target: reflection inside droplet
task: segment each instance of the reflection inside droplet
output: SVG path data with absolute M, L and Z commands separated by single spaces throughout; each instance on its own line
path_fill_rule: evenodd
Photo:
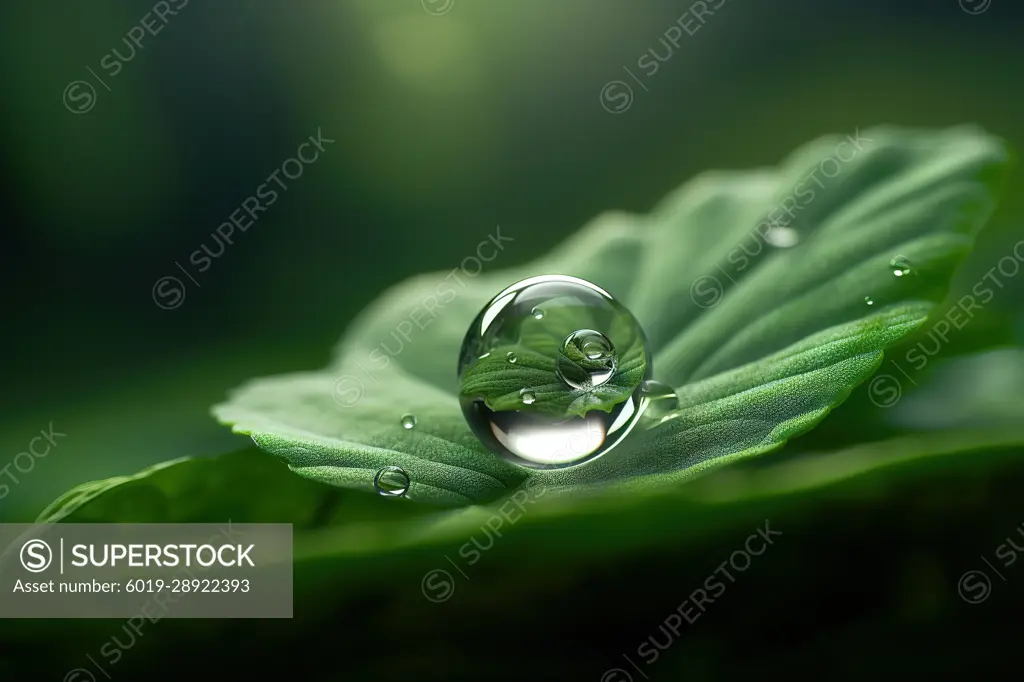
M 556 363 L 556 373 L 565 384 L 575 389 L 588 390 L 606 383 L 613 375 L 617 368 L 617 356 L 611 341 L 603 333 L 590 329 L 575 330 L 564 338 Z
M 576 417 L 554 423 L 540 415 L 505 413 L 492 413 L 491 428 L 494 437 L 511 452 L 535 464 L 557 465 L 577 461 L 597 451 L 605 441 L 606 431 L 604 420 L 599 413 L 592 412 L 583 417 Z

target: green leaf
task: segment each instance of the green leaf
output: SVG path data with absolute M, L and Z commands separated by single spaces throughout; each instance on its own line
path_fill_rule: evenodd
M 680 389 L 680 409 L 663 419 L 656 427 L 633 436 L 629 460 L 603 456 L 583 469 L 568 469 L 548 475 L 546 483 L 554 486 L 617 482 L 627 489 L 688 478 L 711 467 L 773 450 L 794 436 L 812 427 L 849 394 L 851 389 L 875 370 L 882 359 L 881 349 L 925 320 L 924 307 L 895 308 L 883 314 L 819 333 L 782 352 Z M 667 472 L 660 462 L 666 453 L 678 453 L 685 458 L 683 466 Z
M 340 489 L 295 476 L 280 460 L 252 447 L 213 458 L 185 457 L 151 466 L 135 474 L 85 483 L 67 492 L 40 513 L 37 522 L 104 523 L 208 523 L 213 522 L 292 523 L 299 530 L 369 519 L 379 522 L 414 517 L 428 512 L 430 508 L 361 495 L 342 496 Z
M 456 505 L 491 500 L 521 485 L 584 486 L 615 484 L 634 488 L 678 480 L 722 463 L 770 451 L 812 427 L 879 366 L 883 350 L 922 324 L 947 288 L 951 276 L 994 206 L 994 193 L 1009 163 L 1002 142 L 968 126 L 935 132 L 882 127 L 853 135 L 822 138 L 796 151 L 776 169 L 705 173 L 666 198 L 648 217 L 606 213 L 547 256 L 529 264 L 470 277 L 457 271 L 419 276 L 392 288 L 355 320 L 337 348 L 333 363 L 321 371 L 254 380 L 213 409 L 216 416 L 306 477 L 371 491 L 374 473 L 384 465 L 401 465 L 411 476 L 410 500 Z M 639 318 L 653 351 L 653 377 L 678 388 L 681 408 L 649 429 L 638 429 L 614 450 L 586 465 L 559 470 L 523 470 L 486 451 L 463 423 L 454 371 L 462 337 L 481 307 L 498 291 L 520 279 L 550 272 L 581 277 L 612 293 Z M 912 272 L 896 278 L 889 262 L 899 255 L 910 260 Z M 777 230 L 799 241 L 789 249 L 770 245 Z M 490 399 L 502 401 L 511 384 L 495 381 Z M 417 416 L 418 426 L 408 431 L 398 423 L 404 413 Z
M 531 496 L 520 490 L 512 500 L 526 509 L 501 535 L 527 544 L 544 536 L 544 552 L 621 551 L 631 544 L 653 545 L 669 537 L 695 537 L 717 522 L 710 510 L 769 503 L 773 509 L 810 498 L 835 497 L 835 493 L 868 490 L 876 497 L 879 490 L 928 472 L 985 470 L 1008 461 L 1020 467 L 1019 447 L 1024 444 L 1024 428 L 1018 423 L 980 429 L 951 429 L 862 444 L 832 452 L 809 453 L 801 458 L 760 467 L 730 467 L 687 484 L 639 488 L 626 497 L 609 488 L 594 489 L 585 497 L 566 498 L 542 489 Z M 75 490 L 98 490 L 59 515 L 44 511 L 38 522 L 207 522 L 219 518 L 240 523 L 291 522 L 296 525 L 296 564 L 328 558 L 335 560 L 403 552 L 414 546 L 441 547 L 470 538 L 509 505 L 509 501 L 452 511 L 433 511 L 428 507 L 338 490 L 298 478 L 261 452 L 253 448 L 212 459 L 183 458 L 145 469 L 138 474 L 85 484 Z M 668 524 L 649 524 L 654 512 L 675 522 Z M 278 491 L 276 495 L 257 494 L 266 488 Z M 580 540 L 601 536 L 599 544 Z

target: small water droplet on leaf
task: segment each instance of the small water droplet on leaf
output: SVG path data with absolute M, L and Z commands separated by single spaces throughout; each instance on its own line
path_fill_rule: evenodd
M 898 277 L 902 277 L 911 274 L 911 263 L 909 259 L 903 256 L 897 256 L 890 261 L 890 266 L 893 270 L 893 274 Z
M 396 466 L 385 466 L 376 473 L 374 480 L 374 487 L 379 495 L 387 497 L 399 497 L 403 496 L 408 492 L 410 485 L 410 478 L 406 471 L 400 467 Z
M 674 389 L 665 383 L 654 380 L 648 380 L 641 383 L 642 396 L 646 401 L 646 407 L 643 415 L 648 418 L 660 419 L 678 408 L 679 402 L 678 397 Z

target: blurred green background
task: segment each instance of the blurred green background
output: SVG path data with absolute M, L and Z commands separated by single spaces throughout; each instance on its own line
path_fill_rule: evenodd
M 14 485 L 0 504 L 2 521 L 30 521 L 50 500 L 81 481 L 134 472 L 147 464 L 185 455 L 216 455 L 246 444 L 210 419 L 207 408 L 248 377 L 319 367 L 352 317 L 389 285 L 418 272 L 453 269 L 498 227 L 512 240 L 492 267 L 515 266 L 542 254 L 604 209 L 646 212 L 660 197 L 704 169 L 770 166 L 809 138 L 890 123 L 929 128 L 975 122 L 1023 150 L 1024 5 L 1008 0 L 789 0 L 782 2 L 727 0 L 669 51 L 659 39 L 694 3 L 674 0 L 348 0 L 305 2 L 168 0 L 169 13 L 111 76 L 111 49 L 127 58 L 125 36 L 155 9 L 153 2 L 81 3 L 34 0 L 0 6 L 0 47 L 6 74 L 1 111 L 0 270 L 4 310 L 0 468 L 49 425 L 67 436 Z M 316 131 L 333 140 L 263 215 L 202 273 L 188 260 L 217 227 Z M 1024 204 L 1019 171 L 953 288 L 967 289 L 1022 237 Z M 988 343 L 1024 343 L 1024 277 L 1011 281 L 972 329 Z M 154 301 L 154 285 L 168 275 L 181 279 L 185 297 L 171 310 Z M 831 419 L 807 443 L 834 445 L 849 424 Z M 625 109 L 600 95 L 613 80 L 633 89 Z M 636 62 L 652 48 L 664 59 L 650 76 Z M 967 334 L 943 352 L 971 349 Z
M 6 323 L 0 439 L 0 464 L 50 423 L 69 436 L 3 502 L 6 520 L 30 518 L 61 491 L 84 480 L 127 472 L 170 457 L 222 453 L 239 441 L 209 419 L 206 409 L 246 377 L 319 367 L 352 316 L 389 285 L 417 272 L 454 269 L 496 226 L 513 239 L 493 267 L 517 265 L 546 251 L 603 209 L 646 211 L 668 191 L 702 170 L 772 165 L 797 145 L 824 132 L 849 132 L 881 122 L 933 127 L 974 121 L 1024 150 L 1022 9 L 1000 0 L 973 16 L 953 0 L 764 3 L 729 0 L 673 44 L 658 42 L 693 2 L 628 2 L 601 0 L 268 2 L 263 0 L 211 3 L 192 0 L 159 23 L 150 3 L 15 2 L 0 8 L 0 48 L 7 73 L 0 125 L 4 229 L 0 257 Z M 317 129 L 335 141 L 280 197 L 201 274 L 187 259 L 204 244 L 217 253 L 211 234 Z M 963 277 L 971 283 L 1014 243 L 1024 197 L 1011 189 Z M 615 79 L 630 83 L 635 95 L 625 111 L 612 115 L 601 104 L 602 87 Z M 155 306 L 152 287 L 166 275 L 182 280 L 185 299 L 172 311 Z M 147 16 L 156 35 L 145 34 L 133 56 L 122 39 Z M 664 59 L 651 76 L 636 63 L 651 48 Z M 993 302 L 993 308 L 1017 306 L 1024 283 Z M 179 272 L 176 261 L 189 269 L 198 285 Z

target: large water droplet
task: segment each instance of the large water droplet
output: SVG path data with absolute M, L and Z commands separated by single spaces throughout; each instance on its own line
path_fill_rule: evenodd
M 652 374 L 650 353 L 642 329 L 631 313 L 604 290 L 586 281 L 567 276 L 553 275 L 528 278 L 501 291 L 481 310 L 465 335 L 458 370 L 461 406 L 472 431 L 490 450 L 517 464 L 533 468 L 558 468 L 580 464 L 605 454 L 623 439 L 639 420 L 642 394 L 640 384 Z M 480 358 L 484 350 L 492 350 L 492 358 Z M 544 401 L 536 400 L 542 386 Z
M 376 473 L 374 480 L 374 486 L 379 495 L 389 497 L 398 497 L 403 496 L 408 492 L 410 485 L 410 478 L 406 471 L 400 467 L 396 466 L 385 466 Z
M 402 416 L 400 422 L 403 427 L 408 430 L 414 428 L 417 423 L 417 418 L 411 414 L 407 414 Z
M 870 296 L 865 296 L 864 301 L 868 306 L 872 306 L 874 305 L 874 301 L 873 300 Z
M 516 363 L 518 358 L 517 358 L 516 354 L 512 352 L 509 352 L 506 354 L 506 358 L 509 363 Z
M 612 342 L 602 333 L 589 329 L 575 330 L 563 339 L 556 361 L 556 374 L 566 384 L 572 388 L 583 390 L 588 390 L 606 383 L 615 373 L 618 363 L 616 352 Z
M 678 408 L 679 402 L 678 397 L 673 388 L 663 382 L 648 380 L 641 383 L 642 396 L 646 401 L 643 416 L 650 419 L 659 419 Z
M 902 277 L 911 273 L 911 263 L 909 259 L 903 256 L 897 256 L 890 261 L 890 266 L 893 270 L 893 274 L 898 277 Z
M 787 227 L 776 226 L 769 229 L 765 234 L 765 240 L 771 245 L 777 248 L 789 248 L 794 246 L 799 243 L 800 235 L 795 229 Z

